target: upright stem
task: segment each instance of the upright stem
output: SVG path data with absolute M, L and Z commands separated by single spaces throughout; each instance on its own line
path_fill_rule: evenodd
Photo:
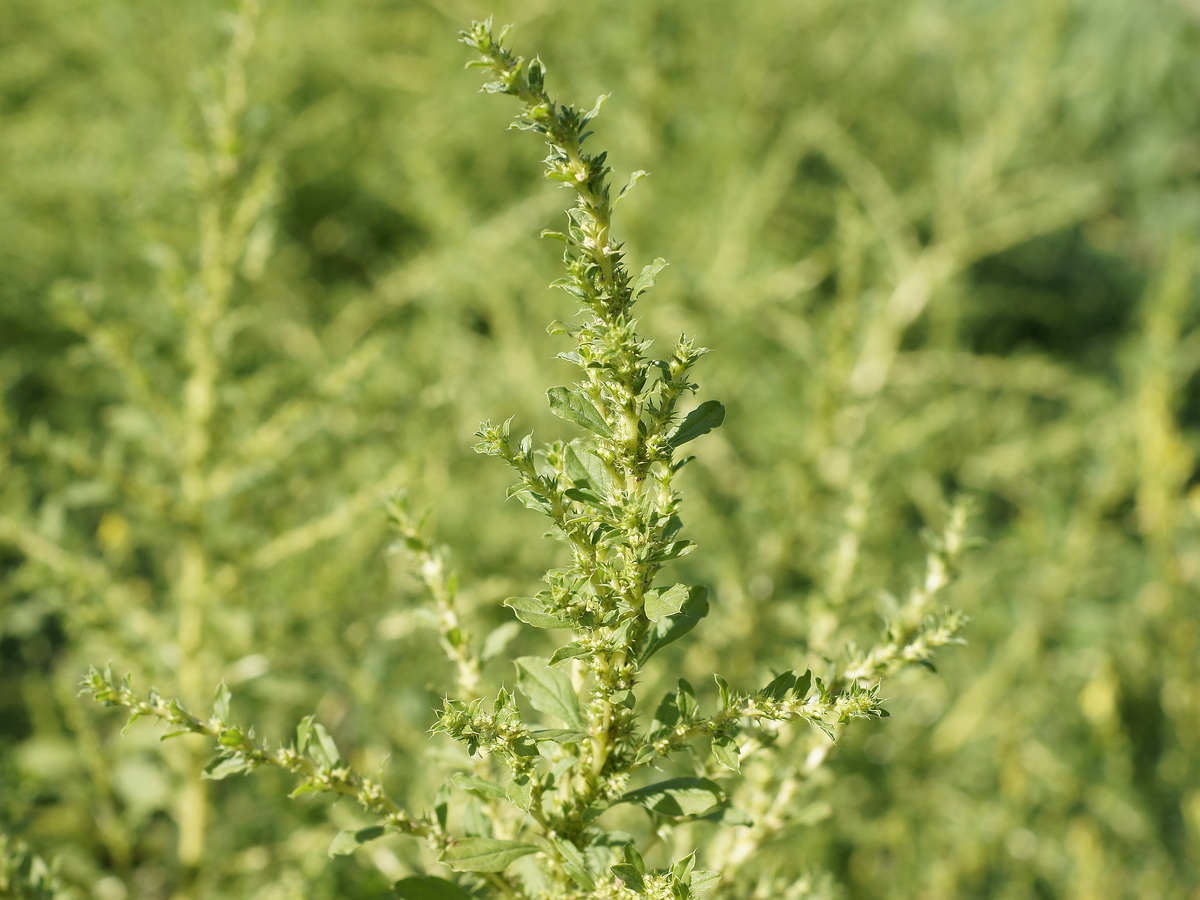
M 184 530 L 177 559 L 175 599 L 178 622 L 178 681 L 185 696 L 197 697 L 214 679 L 205 654 L 209 605 L 213 596 L 212 567 L 206 539 L 208 509 L 211 497 L 213 426 L 221 377 L 221 360 L 215 331 L 230 307 L 235 280 L 235 270 L 242 251 L 234 183 L 241 165 L 238 131 L 246 104 L 245 65 L 254 40 L 258 0 L 242 0 L 217 99 L 205 108 L 208 148 L 198 180 L 199 210 L 199 269 L 194 296 L 185 297 L 185 357 L 189 371 L 183 390 L 181 426 L 180 515 Z M 194 878 L 204 860 L 210 805 L 206 784 L 194 777 L 202 757 L 181 744 L 176 760 L 186 777 L 176 803 L 179 861 L 186 874 L 181 896 L 189 896 Z

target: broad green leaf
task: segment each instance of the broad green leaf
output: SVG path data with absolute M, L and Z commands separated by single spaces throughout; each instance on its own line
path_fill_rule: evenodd
M 753 826 L 753 820 L 743 811 L 735 808 L 726 803 L 720 805 L 701 818 L 706 821 L 725 826 Z
M 544 495 L 531 490 L 521 483 L 510 488 L 507 494 L 508 498 L 515 498 L 528 509 L 544 514 L 549 515 L 552 507 L 549 501 Z
M 794 696 L 800 699 L 805 698 L 809 692 L 812 680 L 812 674 L 811 670 L 806 670 L 803 674 L 798 677 L 792 691 Z
M 502 604 L 513 610 L 517 618 L 521 621 L 532 626 L 540 628 L 569 628 L 571 623 L 551 608 L 548 602 L 540 597 L 531 598 L 525 597 L 513 597 L 505 599 Z
M 685 540 L 678 540 L 665 545 L 660 553 L 656 554 L 655 558 L 657 562 L 662 562 L 676 559 L 688 554 L 693 550 L 695 545 L 691 541 Z
M 645 595 L 644 606 L 646 617 L 653 622 L 657 622 L 680 611 L 687 600 L 690 590 L 689 586 L 682 584 L 676 584 L 671 587 L 661 591 L 657 590 L 650 591 Z
M 581 447 L 568 445 L 564 454 L 564 472 L 571 481 L 577 485 L 585 482 L 595 492 L 602 495 L 612 487 L 612 476 L 603 461 L 593 453 Z
M 688 414 L 680 425 L 670 437 L 668 441 L 672 447 L 676 448 L 713 430 L 721 425 L 725 416 L 725 407 L 718 401 L 710 400 L 702 403 Z
M 656 258 L 653 262 L 643 268 L 635 280 L 631 288 L 631 296 L 635 299 L 654 285 L 657 274 L 669 264 L 663 258 Z
M 504 787 L 497 783 L 473 774 L 463 772 L 459 772 L 452 775 L 449 780 L 451 784 L 460 789 L 484 799 L 500 799 L 506 796 Z
M 305 754 L 312 736 L 314 721 L 314 716 L 309 715 L 302 718 L 297 726 L 296 733 L 296 749 L 298 753 Z
M 510 643 L 520 632 L 520 627 L 517 623 L 509 621 L 502 624 L 490 632 L 485 639 L 480 654 L 481 662 L 486 662 L 501 655 Z
M 731 736 L 721 736 L 714 739 L 712 743 L 712 752 L 715 759 L 723 766 L 735 772 L 740 771 L 740 758 L 739 749 L 736 739 Z
M 529 811 L 533 802 L 533 780 L 526 775 L 510 782 L 506 790 L 506 795 L 509 801 L 522 810 Z
M 472 896 L 453 883 L 431 876 L 412 876 L 394 884 L 393 889 L 402 900 L 473 900 Z
M 660 815 L 674 817 L 692 817 L 704 815 L 725 801 L 724 794 L 716 783 L 704 778 L 682 777 L 651 785 L 626 793 L 617 801 L 632 803 Z
M 640 893 L 645 891 L 645 884 L 642 873 L 637 870 L 634 866 L 626 863 L 611 865 L 609 870 L 626 885 L 625 886 L 632 890 Z
M 531 728 L 528 733 L 537 742 L 552 742 L 565 744 L 578 743 L 587 738 L 586 732 L 569 729 L 553 728 Z
M 659 651 L 688 633 L 707 615 L 709 607 L 706 588 L 702 586 L 692 586 L 689 591 L 688 598 L 679 612 L 656 623 L 647 636 L 639 657 L 639 662 L 643 664 Z
M 563 492 L 566 497 L 572 500 L 597 507 L 605 507 L 605 499 L 593 490 L 578 487 L 569 488 Z
M 678 694 L 673 691 L 667 693 L 657 706 L 652 724 L 652 733 L 671 730 L 680 720 L 680 713 L 678 705 Z
M 705 900 L 719 884 L 721 880 L 720 873 L 709 870 L 697 870 L 692 873 L 690 887 L 693 896 L 699 900 Z
M 462 872 L 502 872 L 515 860 L 527 855 L 538 852 L 539 848 L 532 844 L 488 838 L 465 838 L 455 842 L 442 853 L 440 860 L 454 870 Z
M 547 392 L 551 412 L 560 418 L 578 425 L 590 431 L 605 437 L 611 436 L 611 431 L 600 412 L 588 399 L 581 394 L 566 387 L 554 387 Z
M 532 657 L 523 657 L 516 660 L 518 671 L 518 686 L 537 711 L 554 716 L 580 731 L 586 730 L 578 699 L 569 677 L 563 672 L 549 668 L 547 659 Z
M 328 851 L 329 857 L 352 854 L 360 845 L 382 836 L 385 831 L 384 826 L 371 826 L 365 828 L 340 831 L 335 837 L 330 846 Z
M 577 643 L 573 643 L 564 646 L 555 651 L 550 659 L 548 664 L 552 667 L 569 660 L 586 656 L 591 655 L 593 651 L 586 647 Z
M 644 860 L 634 844 L 630 841 L 625 844 L 622 849 L 622 853 L 625 863 L 633 867 L 640 875 L 644 875 L 646 871 Z
M 210 762 L 204 769 L 203 777 L 210 780 L 222 780 L 232 775 L 242 774 L 252 770 L 255 766 L 254 762 L 240 753 L 227 757 L 218 757 Z
M 796 684 L 797 679 L 795 673 L 789 670 L 782 673 L 775 678 L 764 688 L 760 691 L 761 695 L 767 699 L 778 701 L 783 701 L 789 692 Z

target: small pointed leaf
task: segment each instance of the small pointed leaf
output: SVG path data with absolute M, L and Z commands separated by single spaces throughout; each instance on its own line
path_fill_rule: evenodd
M 789 670 L 782 673 L 772 680 L 760 693 L 767 699 L 778 701 L 784 701 L 789 691 L 798 683 L 795 673 Z
M 657 274 L 669 264 L 663 258 L 657 258 L 650 264 L 644 267 L 633 283 L 631 290 L 631 296 L 635 299 L 654 285 Z

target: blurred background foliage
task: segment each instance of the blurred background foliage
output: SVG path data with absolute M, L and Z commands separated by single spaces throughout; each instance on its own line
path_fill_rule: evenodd
M 878 629 L 878 613 L 920 573 L 922 530 L 939 530 L 954 495 L 975 497 L 975 548 L 951 597 L 972 616 L 968 646 L 943 654 L 940 676 L 906 673 L 886 686 L 894 719 L 848 731 L 828 765 L 800 779 L 785 768 L 747 772 L 758 799 L 788 794 L 755 864 L 844 897 L 1200 898 L 1200 499 L 1195 468 L 1200 411 L 1197 245 L 1200 213 L 1200 8 L 1191 0 L 915 0 L 603 3 L 376 0 L 231 5 L 10 0 L 0 6 L 0 821 L 7 872 L 28 871 L 31 852 L 55 863 L 31 897 L 376 897 L 413 867 L 416 851 L 400 841 L 329 862 L 327 841 L 352 810 L 289 800 L 283 777 L 199 783 L 209 748 L 130 729 L 74 697 L 81 672 L 105 660 L 201 708 L 222 677 L 235 689 L 238 714 L 275 738 L 313 709 L 363 768 L 385 767 L 398 794 L 427 802 L 443 745 L 426 734 L 448 667 L 429 648 L 417 585 L 389 562 L 380 495 L 403 486 L 450 547 L 481 636 L 508 619 L 498 600 L 529 590 L 556 556 L 535 518 L 502 501 L 507 475 L 469 451 L 478 421 L 516 413 L 518 426 L 554 434 L 542 391 L 566 377 L 544 324 L 571 311 L 544 286 L 556 276 L 557 250 L 533 238 L 561 221 L 562 196 L 542 183 L 528 143 L 502 134 L 512 111 L 480 98 L 454 33 L 475 16 L 518 22 L 514 47 L 544 57 L 557 93 L 584 105 L 610 91 L 597 135 L 619 172 L 653 171 L 620 210 L 632 262 L 670 260 L 642 323 L 661 342 L 686 331 L 717 350 L 702 369 L 702 393 L 724 401 L 730 415 L 684 480 L 697 552 L 684 567 L 716 590 L 714 616 L 668 665 L 701 686 L 715 669 L 738 683 L 840 654 Z M 500 659 L 488 675 L 512 681 Z

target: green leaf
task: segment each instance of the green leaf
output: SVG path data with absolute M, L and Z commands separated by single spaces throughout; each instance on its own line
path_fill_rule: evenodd
M 450 783 L 461 790 L 471 793 L 483 799 L 503 799 L 506 795 L 504 787 L 497 783 L 473 774 L 458 771 L 449 778 Z
M 715 759 L 723 766 L 735 772 L 740 771 L 740 757 L 738 745 L 736 739 L 731 736 L 720 736 L 715 738 L 712 743 L 712 752 Z
M 214 700 L 214 716 L 224 722 L 228 721 L 230 713 L 230 709 L 231 693 L 223 680 L 216 690 Z
M 352 854 L 361 845 L 382 836 L 386 829 L 382 826 L 371 826 L 365 828 L 340 831 L 335 837 L 331 844 L 328 852 L 330 857 Z
M 692 894 L 698 900 L 703 900 L 719 885 L 721 878 L 720 873 L 709 870 L 697 870 L 692 873 L 690 886 Z
M 642 873 L 637 870 L 633 865 L 622 863 L 610 866 L 610 871 L 625 884 L 626 887 L 634 891 L 641 893 L 645 891 L 645 884 Z
M 712 399 L 701 404 L 689 413 L 668 440 L 672 448 L 676 448 L 713 430 L 721 425 L 725 416 L 725 407 L 719 402 Z
M 693 777 L 682 777 L 647 786 L 625 794 L 617 802 L 633 803 L 659 815 L 674 817 L 694 817 L 704 815 L 724 802 L 724 794 L 716 783 L 708 779 Z
M 653 590 L 646 593 L 644 603 L 645 614 L 650 621 L 657 622 L 680 611 L 688 598 L 690 587 L 683 584 L 676 584 L 663 591 Z
M 509 801 L 522 810 L 529 811 L 533 802 L 533 780 L 526 775 L 524 775 L 510 782 L 506 790 L 506 795 Z
M 565 744 L 579 743 L 587 738 L 587 733 L 570 729 L 548 728 L 531 728 L 529 733 L 533 740 L 539 743 L 550 742 Z
M 797 678 L 793 671 L 788 670 L 782 673 L 772 680 L 760 693 L 764 698 L 777 701 L 783 701 L 789 692 L 796 684 Z
M 796 683 L 792 690 L 793 695 L 800 699 L 805 698 L 809 692 L 812 680 L 812 674 L 811 670 L 807 670 L 797 678 Z
M 296 733 L 296 749 L 298 753 L 305 754 L 311 739 L 315 718 L 311 714 L 302 718 L 297 726 Z
M 698 708 L 693 687 L 684 679 L 679 679 L 676 695 L 676 704 L 683 721 L 692 721 L 698 713 Z
M 746 813 L 727 804 L 722 804 L 701 818 L 706 821 L 725 826 L 753 826 L 753 821 Z
M 584 657 L 592 654 L 592 650 L 578 643 L 573 643 L 564 646 L 555 651 L 549 661 L 549 666 L 553 667 L 567 660 Z
M 502 604 L 513 610 L 519 620 L 534 627 L 546 629 L 551 628 L 569 628 L 571 623 L 551 607 L 547 600 L 541 597 L 530 598 L 526 597 L 512 597 L 505 600 Z
M 611 489 L 613 482 L 612 476 L 604 462 L 597 456 L 584 448 L 568 444 L 564 456 L 564 471 L 568 478 L 578 486 L 584 483 L 596 493 L 605 494 Z
M 328 767 L 336 767 L 340 762 L 340 754 L 335 742 L 324 726 L 315 722 L 312 726 L 312 732 L 317 740 L 315 744 L 310 744 L 309 750 L 312 757 L 319 764 Z
M 402 900 L 473 900 L 472 896 L 453 883 L 431 876 L 412 876 L 394 884 L 393 889 Z
M 588 870 L 587 861 L 583 853 L 571 843 L 561 838 L 553 837 L 547 842 L 552 846 L 562 862 L 563 869 L 576 885 L 584 890 L 591 891 L 595 889 L 595 883 Z
M 695 864 L 695 850 L 684 858 L 674 862 L 670 869 L 670 873 L 674 878 L 678 879 L 686 884 L 690 882 L 690 877 Z
M 632 866 L 640 875 L 644 875 L 646 871 L 644 860 L 631 840 L 623 845 L 622 853 L 625 864 Z
M 486 662 L 501 655 L 510 643 L 520 632 L 520 627 L 517 623 L 509 621 L 503 623 L 488 634 L 484 641 L 480 654 L 480 662 Z
M 538 852 L 539 848 L 532 844 L 488 838 L 465 838 L 455 842 L 442 853 L 440 860 L 455 871 L 492 873 L 504 871 L 513 861 L 527 855 Z
M 631 296 L 635 299 L 654 285 L 657 274 L 669 264 L 663 258 L 656 258 L 652 263 L 644 267 L 635 280 L 631 288 Z
M 435 795 L 432 810 L 436 819 L 443 830 L 445 829 L 448 820 L 449 808 L 449 802 L 452 796 L 451 786 L 448 782 L 444 782 L 439 788 Z
M 611 431 L 600 412 L 588 399 L 581 394 L 566 387 L 554 387 L 547 392 L 551 412 L 560 418 L 578 425 L 590 431 L 605 437 L 611 437 Z
M 210 780 L 222 780 L 232 775 L 243 774 L 255 768 L 255 763 L 243 754 L 237 753 L 231 756 L 222 756 L 214 759 L 204 768 L 203 777 Z
M 731 704 L 732 692 L 728 683 L 723 677 L 718 674 L 714 674 L 714 678 L 718 686 L 722 709 L 725 710 L 729 709 Z
M 643 664 L 662 649 L 690 632 L 708 614 L 709 606 L 706 587 L 701 586 L 691 586 L 687 599 L 679 612 L 656 623 L 653 629 L 647 635 L 639 657 L 639 663 Z
M 561 671 L 550 669 L 547 660 L 534 657 L 523 657 L 516 660 L 518 671 L 518 686 L 537 711 L 554 716 L 580 731 L 586 730 L 578 698 L 568 676 Z
M 637 182 L 649 175 L 649 173 L 643 170 L 637 170 L 632 173 L 629 180 L 620 190 L 613 202 L 613 206 L 620 202 L 633 187 Z

